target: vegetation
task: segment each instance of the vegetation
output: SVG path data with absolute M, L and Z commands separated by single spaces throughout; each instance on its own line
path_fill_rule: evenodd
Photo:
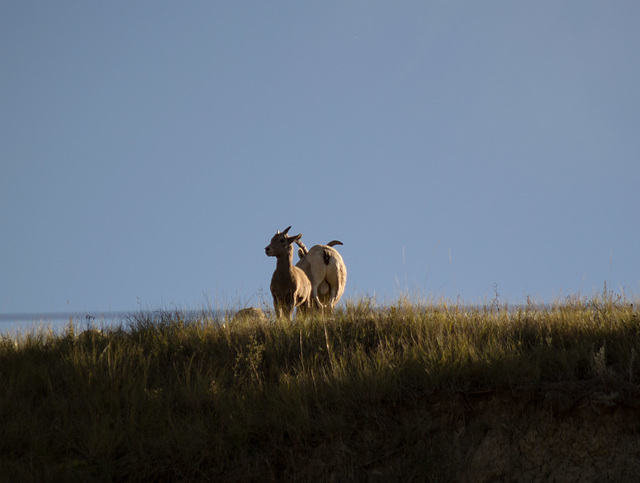
M 372 472 L 392 456 L 399 467 L 388 468 L 397 478 L 447 480 L 455 473 L 446 446 L 423 411 L 401 418 L 407 408 L 421 408 L 451 394 L 507 391 L 559 382 L 601 381 L 610 384 L 640 384 L 640 312 L 632 303 L 606 292 L 590 300 L 577 298 L 545 307 L 530 305 L 513 308 L 497 305 L 474 308 L 444 302 L 424 304 L 402 300 L 391 306 L 379 307 L 369 300 L 349 302 L 327 319 L 317 314 L 297 318 L 295 322 L 215 319 L 204 315 L 187 317 L 181 311 L 137 314 L 117 327 L 79 332 L 71 325 L 61 334 L 42 331 L 0 338 L 0 473 L 8 481 L 112 481 L 116 480 L 195 481 L 362 479 L 383 474 Z

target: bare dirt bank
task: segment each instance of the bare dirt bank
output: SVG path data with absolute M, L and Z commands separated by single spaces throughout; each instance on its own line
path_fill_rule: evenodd
M 365 408 L 356 416 L 351 434 L 338 439 L 320 440 L 305 448 L 288 449 L 290 458 L 281 467 L 268 465 L 272 477 L 314 481 L 445 481 L 480 482 L 506 481 L 521 482 L 634 482 L 640 480 L 640 386 L 628 384 L 606 384 L 599 381 L 550 385 L 506 391 L 484 391 L 427 396 L 392 405 Z
M 548 481 L 605 481 L 630 482 L 640 480 L 640 394 L 635 386 L 627 386 L 585 383 L 565 385 L 560 384 L 535 391 L 523 391 L 520 395 L 496 394 L 471 403 L 472 423 L 481 427 L 462 429 L 461 445 L 467 445 L 458 475 L 461 481 L 520 481 L 525 482 Z

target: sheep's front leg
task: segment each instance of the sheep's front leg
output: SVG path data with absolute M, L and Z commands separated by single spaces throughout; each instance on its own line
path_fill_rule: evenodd
M 289 311 L 287 305 L 285 302 L 274 296 L 274 306 L 276 318 L 281 318 L 285 316 L 285 314 L 290 314 L 290 310 Z

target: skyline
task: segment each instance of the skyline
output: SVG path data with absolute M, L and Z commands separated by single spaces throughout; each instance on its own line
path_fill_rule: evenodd
M 383 304 L 404 294 L 428 300 L 444 299 L 469 304 L 490 302 L 498 292 L 502 303 L 551 302 L 569 296 L 592 296 L 608 289 L 635 299 L 640 293 L 640 258 L 637 213 L 640 206 L 640 30 L 640 4 L 629 2 L 537 2 L 533 4 L 443 2 L 290 4 L 182 4 L 116 1 L 104 4 L 32 2 L 4 5 L 0 25 L 0 313 L 94 312 L 181 307 L 188 309 L 270 304 L 269 281 L 276 264 L 263 253 L 273 233 L 290 225 L 308 247 L 338 238 L 349 275 L 343 300 L 371 296 Z

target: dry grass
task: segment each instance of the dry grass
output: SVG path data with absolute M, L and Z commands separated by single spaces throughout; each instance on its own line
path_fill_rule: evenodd
M 10 481 L 217 480 L 288 479 L 359 479 L 384 474 L 377 463 L 393 453 L 403 466 L 389 473 L 409 478 L 447 480 L 453 475 L 443 442 L 430 430 L 432 422 L 423 417 L 396 419 L 402 408 L 434 396 L 589 380 L 634 384 L 640 382 L 640 316 L 636 305 L 608 293 L 590 300 L 576 299 L 542 308 L 533 305 L 510 309 L 496 305 L 480 309 L 445 303 L 424 304 L 401 301 L 389 307 L 378 307 L 370 300 L 351 301 L 328 320 L 316 315 L 294 321 L 230 321 L 180 313 L 141 313 L 119 327 L 77 333 L 71 327 L 63 334 L 40 332 L 0 340 L 0 415 L 3 434 L 0 440 L 0 473 Z

